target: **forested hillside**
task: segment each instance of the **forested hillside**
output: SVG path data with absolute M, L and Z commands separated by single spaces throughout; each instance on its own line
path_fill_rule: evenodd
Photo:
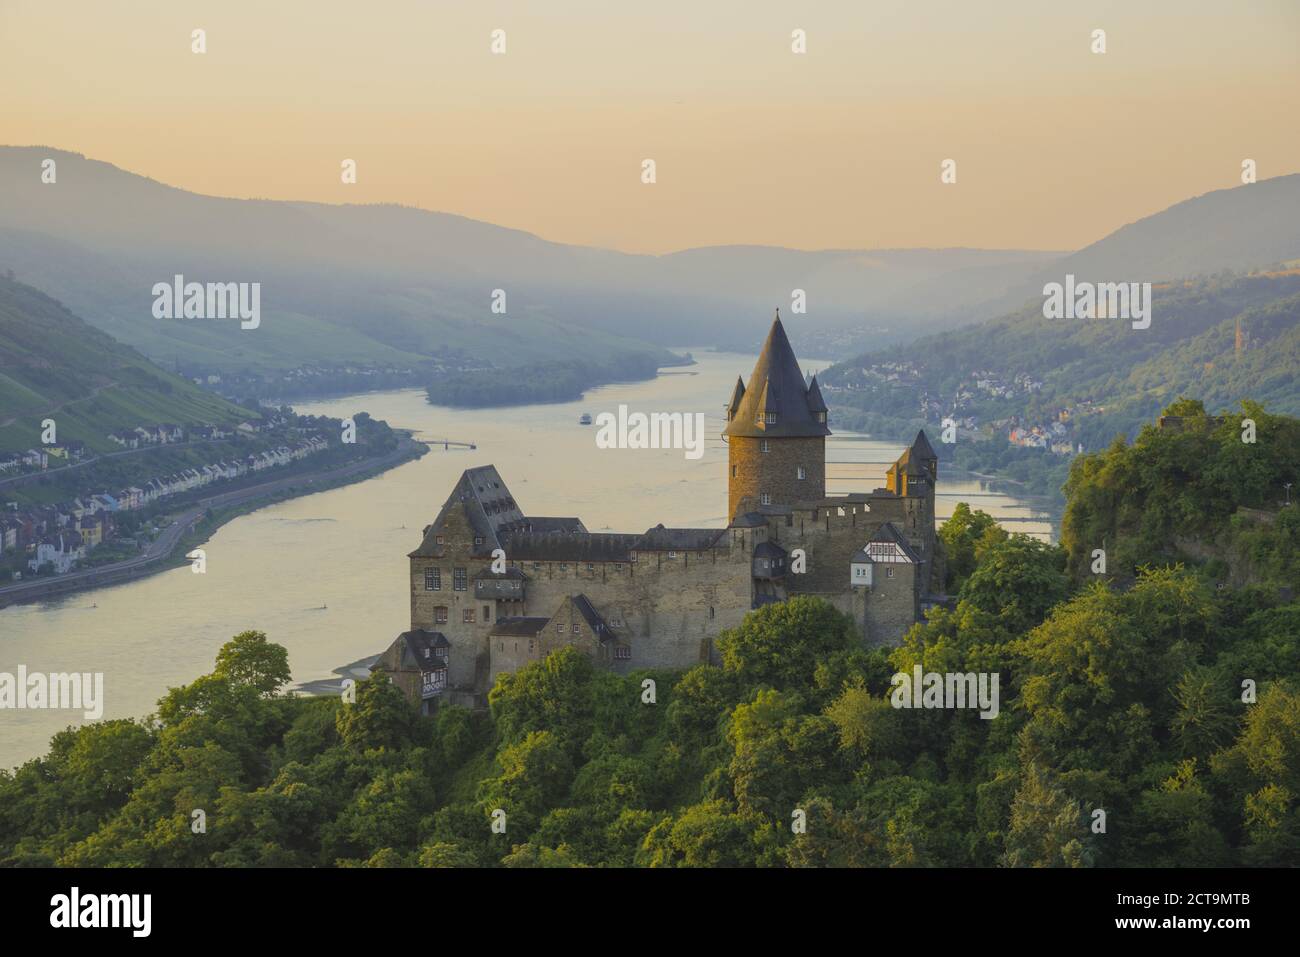
M 722 666 L 621 676 L 601 671 L 572 647 L 498 680 L 485 713 L 444 706 L 435 719 L 422 718 L 382 676 L 360 683 L 355 703 L 282 695 L 290 673 L 285 652 L 258 632 L 243 633 L 222 649 L 213 672 L 163 697 L 154 721 L 106 721 L 58 734 L 48 755 L 0 776 L 0 864 L 288 866 L 1219 866 L 1300 864 L 1300 602 L 1275 584 L 1294 572 L 1297 509 L 1273 504 L 1271 489 L 1295 475 L 1297 422 L 1247 408 L 1259 419 L 1260 443 L 1239 455 L 1226 431 L 1144 432 L 1137 444 L 1082 459 L 1071 480 L 1073 537 L 1063 549 L 1002 532 L 980 513 L 961 508 L 944 530 L 959 601 L 913 629 L 900 648 L 863 648 L 844 615 L 807 596 L 757 610 L 720 640 Z M 1165 565 L 1167 536 L 1221 530 L 1241 507 L 1269 513 L 1282 539 L 1257 581 L 1218 583 L 1213 566 Z M 998 675 L 1001 699 L 996 718 L 957 708 L 897 708 L 890 677 L 918 665 L 928 672 Z M 1137 520 L 1141 531 L 1119 553 L 1144 567 L 1129 581 L 1079 572 L 1078 557 L 1112 511 L 1119 540 Z M 1144 520 L 1156 507 L 1155 490 L 1170 501 L 1163 514 Z M 1169 411 L 1194 418 L 1192 405 Z
M 1211 412 L 1235 407 L 1248 396 L 1278 413 L 1300 414 L 1300 270 L 1283 270 L 1249 276 L 1225 275 L 1156 285 L 1150 329 L 1133 329 L 1128 321 L 1113 319 L 1047 319 L 1038 304 L 1002 318 L 919 340 L 911 345 L 863 355 L 825 370 L 819 377 L 836 423 L 894 440 L 950 417 L 962 427 L 956 443 L 936 446 L 941 456 L 969 469 L 1024 481 L 1031 492 L 1057 496 L 1068 471 L 1068 461 L 1042 449 L 1018 448 L 1007 443 L 1012 428 L 1046 428 L 1060 421 L 1068 427 L 1061 439 L 1073 451 L 1080 443 L 1089 452 L 1109 445 L 1117 435 L 1133 438 L 1141 426 L 1181 395 L 1197 395 Z

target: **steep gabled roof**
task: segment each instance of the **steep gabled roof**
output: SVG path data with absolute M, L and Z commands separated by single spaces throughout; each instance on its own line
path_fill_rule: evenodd
M 731 398 L 727 405 L 728 412 L 733 415 L 739 407 L 745 393 L 745 388 L 742 377 L 738 376 Z
M 373 667 L 391 671 L 408 670 L 434 671 L 446 668 L 446 660 L 450 644 L 442 633 L 415 629 L 400 634 L 388 648 L 381 654 Z
M 601 642 L 611 640 L 615 637 L 613 631 L 594 607 L 588 598 L 583 594 L 578 594 L 571 597 L 572 604 Z
M 757 437 L 823 436 L 831 434 L 825 422 L 818 421 L 814 413 L 825 411 L 818 389 L 815 400 L 824 408 L 816 410 L 810 406 L 809 390 L 805 385 L 797 360 L 778 316 L 773 323 L 749 381 L 733 413 L 729 405 L 730 420 L 723 434 L 730 436 Z M 773 424 L 762 421 L 768 413 L 775 413 L 776 420 Z
M 937 461 L 938 457 L 928 440 L 925 434 L 924 430 L 919 430 L 917 435 L 910 449 L 911 457 L 919 461 L 925 462 L 930 461 Z
M 807 400 L 810 411 L 815 413 L 820 412 L 827 412 L 828 409 L 821 394 L 816 375 L 814 374 L 809 384 L 807 392 Z
M 441 557 L 444 548 L 436 543 L 436 537 L 445 527 L 447 515 L 455 508 L 462 509 L 476 536 L 483 539 L 482 554 L 490 554 L 492 550 L 501 547 L 500 532 L 505 528 L 525 521 L 524 516 L 494 466 L 488 465 L 464 471 L 433 523 L 427 528 L 422 543 L 409 557 Z
M 863 548 L 853 555 L 852 561 L 861 561 L 921 564 L 921 557 L 913 550 L 895 524 L 891 522 L 884 522 Z

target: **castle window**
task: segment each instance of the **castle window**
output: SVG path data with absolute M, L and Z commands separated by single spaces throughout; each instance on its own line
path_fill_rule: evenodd
M 827 412 L 818 412 L 816 415 L 816 421 L 820 423 L 825 423 L 827 420 Z
M 806 480 L 806 469 L 802 466 L 797 467 L 797 476 L 798 480 Z
M 715 611 L 714 606 L 709 606 L 709 618 L 712 619 L 715 617 Z
M 486 623 L 491 621 L 491 611 L 490 606 L 486 605 L 482 607 L 482 620 Z
M 564 634 L 565 630 L 565 625 L 561 622 L 556 624 L 557 634 Z
M 434 610 L 435 614 L 435 623 L 444 624 L 448 622 L 448 606 L 436 606 Z
M 528 643 L 528 652 L 530 655 L 535 653 L 535 639 L 530 639 Z
M 764 493 L 760 493 L 760 505 L 771 505 L 771 497 L 770 493 L 762 492 Z
M 441 576 L 439 568 L 426 568 L 424 575 L 424 586 L 425 590 L 434 591 L 441 590 Z
M 767 412 L 765 418 L 767 424 L 775 424 L 777 420 L 777 414 L 774 412 Z
M 894 578 L 894 569 L 891 567 L 886 567 L 886 578 Z
M 572 632 L 575 634 L 581 634 L 581 625 L 578 623 L 574 623 L 572 626 Z
M 463 609 L 463 623 L 475 623 L 475 609 L 471 607 L 467 607 Z
M 615 648 L 615 659 L 627 660 L 631 660 L 631 651 L 630 647 L 625 647 L 621 646 Z
M 465 591 L 467 587 L 467 573 L 466 569 L 462 567 L 454 568 L 453 577 L 453 587 L 455 591 Z
M 765 440 L 761 440 L 760 449 L 761 453 L 766 453 L 770 451 L 770 445 L 768 440 L 764 439 Z
M 731 477 L 735 478 L 737 475 L 738 467 L 735 465 L 731 465 Z
M 436 544 L 440 546 L 444 544 L 444 536 L 438 534 L 435 538 Z
M 586 568 L 588 572 L 594 572 L 594 563 L 587 563 Z
M 667 554 L 668 559 L 673 560 L 677 558 L 677 551 L 669 551 Z
M 476 536 L 473 543 L 477 546 L 483 544 L 483 540 L 481 536 Z

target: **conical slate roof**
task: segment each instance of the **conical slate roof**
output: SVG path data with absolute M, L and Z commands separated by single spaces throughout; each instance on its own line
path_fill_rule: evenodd
M 829 435 L 830 431 L 824 421 L 818 421 L 817 413 L 825 412 L 825 406 L 815 382 L 811 388 L 805 387 L 803 376 L 778 315 L 772 325 L 747 387 L 741 388 L 742 383 L 738 383 L 739 402 L 732 413 L 732 405 L 728 406 L 730 420 L 723 434 L 729 436 L 754 437 L 812 437 Z M 766 421 L 769 413 L 775 413 L 775 422 Z
M 737 381 L 730 400 L 726 407 L 729 415 L 734 415 L 740 404 L 745 394 L 745 389 L 742 378 L 738 376 Z
M 807 394 L 810 411 L 815 412 L 827 412 L 828 409 L 822 397 L 817 381 L 816 375 L 814 374 L 808 387 Z
M 913 457 L 920 461 L 928 461 L 933 460 L 937 461 L 938 457 L 928 440 L 925 434 L 924 430 L 920 430 L 910 449 Z

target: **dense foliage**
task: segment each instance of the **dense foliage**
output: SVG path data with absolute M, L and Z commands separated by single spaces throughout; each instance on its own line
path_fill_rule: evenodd
M 1270 505 L 1276 470 L 1292 469 L 1297 448 L 1265 450 L 1298 425 L 1248 408 L 1258 419 L 1260 446 L 1242 454 L 1218 428 L 1143 434 L 1135 445 L 1084 458 L 1071 480 L 1073 530 L 1094 529 L 1111 514 L 1130 561 L 1155 548 L 1128 582 L 1078 572 L 1078 543 L 1057 547 L 1003 532 L 985 515 L 962 507 L 943 529 L 957 600 L 912 629 L 899 648 L 862 647 L 848 618 L 821 600 L 803 596 L 757 610 L 719 639 L 720 663 L 678 672 L 609 673 L 572 647 L 498 680 L 483 713 L 447 706 L 425 719 L 381 676 L 358 684 L 355 702 L 282 695 L 290 673 L 284 651 L 253 631 L 224 646 L 212 673 L 167 694 L 148 721 L 105 721 L 57 734 L 47 755 L 0 776 L 0 863 L 11 865 L 422 866 L 1234 866 L 1300 864 L 1300 602 L 1272 581 L 1275 570 L 1295 569 L 1295 509 Z M 1233 540 L 1255 548 L 1252 567 L 1274 570 L 1254 581 L 1217 587 L 1212 562 L 1188 565 L 1160 561 L 1170 532 L 1191 536 L 1190 514 L 1201 514 L 1211 535 L 1229 530 L 1240 507 L 1265 515 Z M 1000 708 L 990 720 L 969 708 L 897 708 L 890 678 L 923 672 L 997 675 Z M 1197 406 L 1182 403 L 1174 411 L 1194 418 Z M 1257 536 L 1272 529 L 1270 553 Z
M 1183 399 L 1164 410 L 1167 417 L 1178 419 L 1177 427 L 1145 426 L 1131 446 L 1119 438 L 1104 452 L 1075 459 L 1066 488 L 1069 499 L 1062 526 L 1062 541 L 1069 552 L 1071 568 L 1081 575 L 1091 570 L 1094 549 L 1107 551 L 1107 573 L 1130 574 L 1144 562 L 1201 561 L 1216 578 L 1239 584 L 1253 582 L 1300 588 L 1300 509 L 1282 507 L 1289 497 L 1295 502 L 1298 492 L 1286 488 L 1300 473 L 1300 419 L 1269 414 L 1255 402 L 1244 401 L 1238 413 L 1210 418 L 1200 402 Z

